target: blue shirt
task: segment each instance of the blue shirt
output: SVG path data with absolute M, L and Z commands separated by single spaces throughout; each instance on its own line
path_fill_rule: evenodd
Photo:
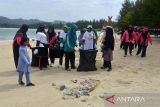
M 27 50 L 27 46 L 20 46 L 19 51 L 19 56 L 17 70 L 19 72 L 30 72 L 29 68 L 30 60 Z

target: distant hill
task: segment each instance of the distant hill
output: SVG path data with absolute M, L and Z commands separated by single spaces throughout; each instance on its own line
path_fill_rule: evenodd
M 63 24 L 68 23 L 68 22 L 57 20 L 56 20 L 51 23 L 53 24 L 61 24 L 59 23 Z
M 11 19 L 6 17 L 0 16 L 0 24 L 13 24 L 18 25 L 27 24 L 31 24 L 42 23 L 45 21 L 41 21 L 37 19 L 28 19 L 30 20 L 22 19 Z
M 20 18 L 21 19 L 12 19 L 2 16 L 0 16 L 0 24 L 12 24 L 17 25 L 28 24 L 28 25 L 42 23 L 48 23 L 57 24 L 62 23 L 66 23 L 67 22 L 63 21 L 56 20 L 52 22 L 47 22 L 36 19 L 30 19 L 28 20 Z

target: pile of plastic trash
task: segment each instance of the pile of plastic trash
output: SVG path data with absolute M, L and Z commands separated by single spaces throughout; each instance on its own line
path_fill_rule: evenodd
M 87 80 L 83 80 L 79 82 L 76 80 L 73 81 L 72 79 L 72 82 L 77 85 L 74 87 L 68 87 L 65 85 L 58 86 L 60 87 L 58 89 L 63 92 L 63 95 L 72 96 L 76 96 L 74 97 L 78 98 L 82 96 L 90 96 L 90 91 L 91 93 L 94 89 L 95 91 L 95 89 L 100 83 L 100 81 L 99 80 L 91 79 L 85 79 Z

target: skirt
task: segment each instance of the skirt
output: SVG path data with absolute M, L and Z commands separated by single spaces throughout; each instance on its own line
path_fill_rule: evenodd
M 112 61 L 113 59 L 113 51 L 110 49 L 106 50 L 103 50 L 103 56 L 105 61 Z

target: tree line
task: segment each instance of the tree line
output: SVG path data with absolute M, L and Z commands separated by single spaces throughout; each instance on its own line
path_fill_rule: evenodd
M 118 19 L 118 26 L 120 29 L 124 29 L 125 28 L 129 25 L 132 24 L 130 25 L 141 26 L 147 26 L 151 28 L 160 28 L 160 7 L 159 9 L 160 4 L 160 0 L 137 0 L 133 1 L 129 0 L 125 0 L 123 4 L 122 5 L 122 9 L 120 11 Z
M 104 19 L 97 20 L 93 19 L 95 20 L 80 20 L 76 22 L 69 22 L 63 23 L 65 22 L 59 23 L 54 23 L 56 24 L 48 23 L 42 23 L 40 24 L 43 24 L 47 27 L 52 25 L 57 29 L 62 29 L 64 24 L 65 24 L 69 26 L 74 23 L 80 28 L 78 29 L 82 29 L 85 28 L 89 25 L 92 25 L 94 29 L 101 30 L 104 25 L 106 22 L 106 20 Z M 30 25 L 31 28 L 35 28 L 39 27 L 37 26 L 41 23 L 38 24 L 34 24 Z M 116 27 L 116 22 L 114 22 L 113 23 Z
M 35 24 L 31 24 L 29 25 L 31 29 L 32 28 L 37 28 L 40 24 L 44 24 L 46 27 L 47 28 L 50 26 L 54 26 L 56 30 L 57 29 L 63 29 L 63 25 L 65 24 L 69 26 L 74 23 L 77 24 L 77 25 L 79 28 L 80 29 L 86 28 L 88 24 L 89 25 L 92 25 L 94 29 L 101 30 L 104 25 L 106 22 L 106 20 L 104 19 L 97 20 L 93 19 L 95 20 L 80 20 L 76 22 L 69 22 L 63 23 L 65 22 L 54 23 L 44 22 Z M 2 28 L 7 27 L 5 28 L 10 28 L 14 27 L 17 28 L 21 26 L 22 25 L 9 24 L 5 23 L 7 24 L 0 24 L 1 29 Z M 113 25 L 116 26 L 116 22 L 113 22 Z

